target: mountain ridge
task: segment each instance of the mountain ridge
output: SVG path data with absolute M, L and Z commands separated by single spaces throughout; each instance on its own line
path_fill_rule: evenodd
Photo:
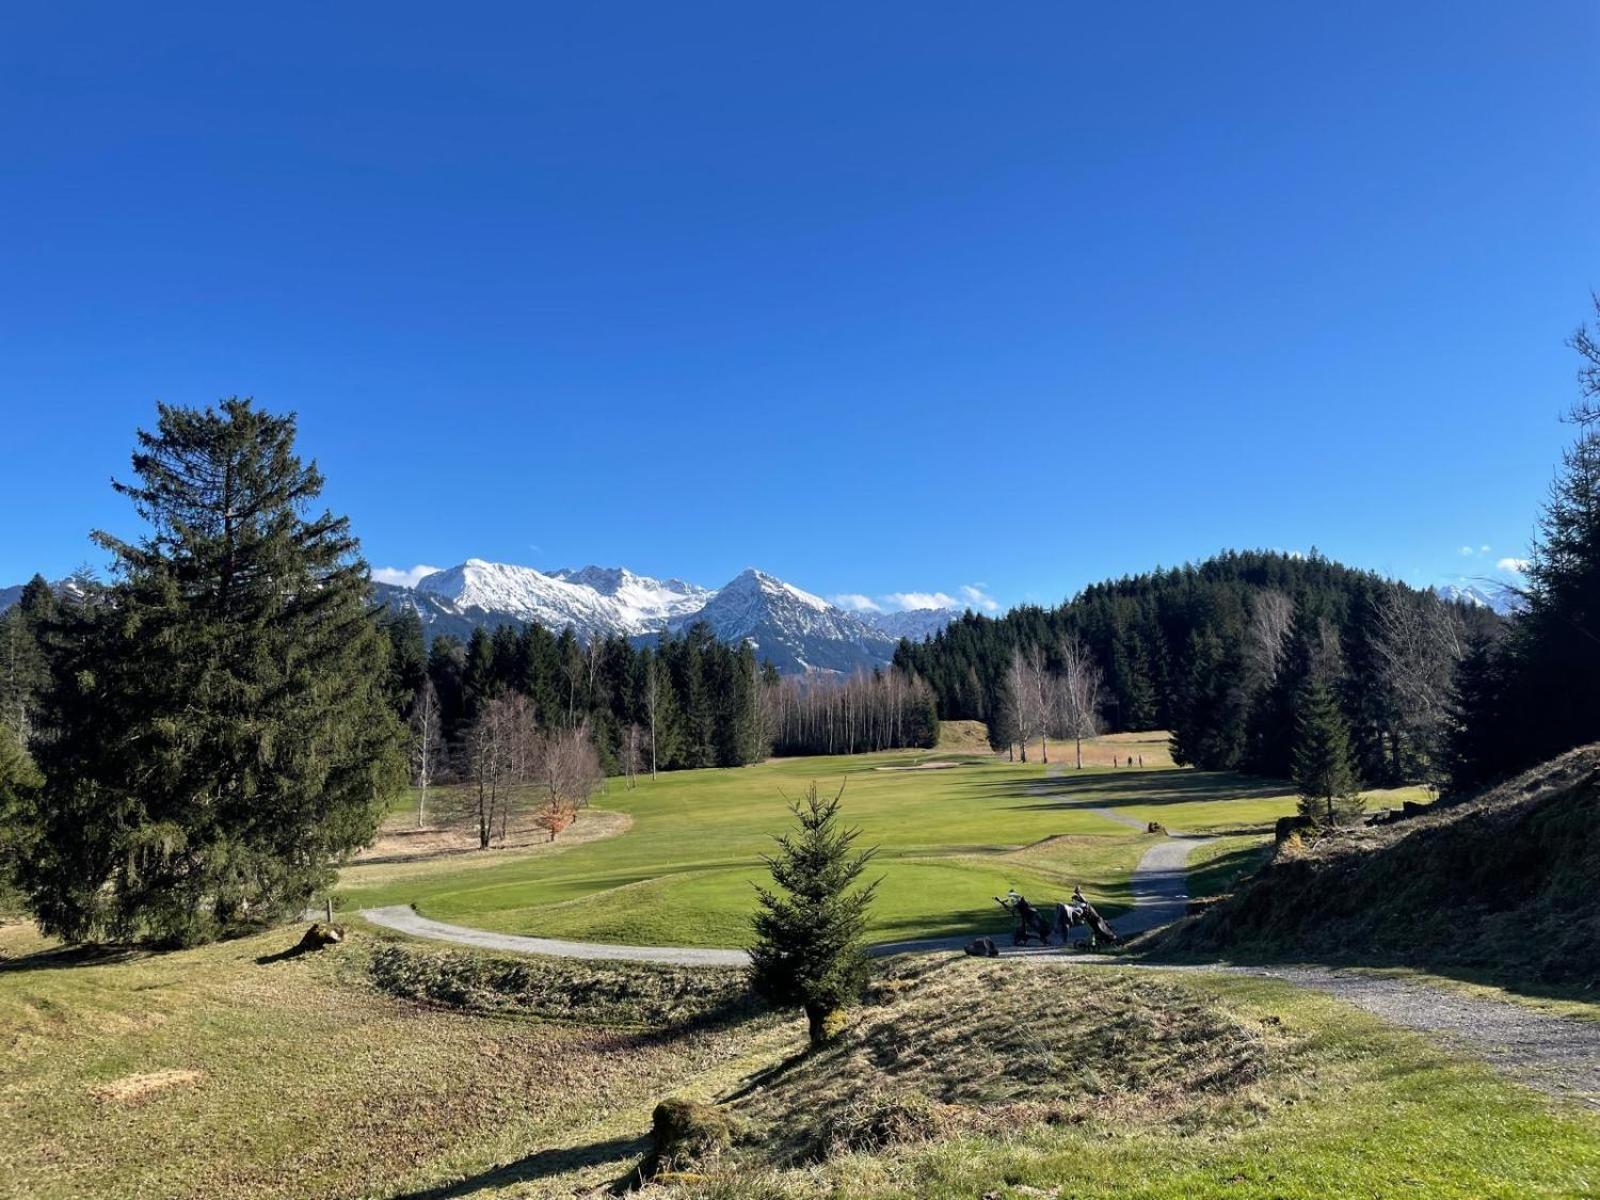
M 581 640 L 617 635 L 644 642 L 663 633 L 679 634 L 702 621 L 721 642 L 751 642 L 760 658 L 771 662 L 781 673 L 845 673 L 887 665 L 901 637 L 920 639 L 938 631 L 960 614 L 953 609 L 923 609 L 892 613 L 852 613 L 760 569 L 749 567 L 720 588 L 707 588 L 677 577 L 658 579 L 620 567 L 588 566 L 547 571 L 473 558 L 425 576 L 411 587 L 373 582 L 374 596 L 392 610 L 416 613 L 429 639 L 445 634 L 465 639 L 475 627 L 540 625 L 559 631 L 570 627 Z

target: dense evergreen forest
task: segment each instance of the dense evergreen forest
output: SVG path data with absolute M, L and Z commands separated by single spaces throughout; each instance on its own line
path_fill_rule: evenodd
M 1093 585 L 1057 608 L 1023 607 L 996 619 L 969 613 L 928 642 L 899 646 L 895 665 L 928 681 L 937 693 L 940 718 L 985 720 L 996 746 L 1016 740 L 1014 654 L 1032 650 L 1042 657 L 1046 671 L 1060 671 L 1073 644 L 1088 648 L 1102 681 L 1101 720 L 1111 731 L 1169 729 L 1179 762 L 1279 776 L 1289 775 L 1297 696 L 1313 677 L 1326 682 L 1338 697 L 1361 775 L 1371 783 L 1398 783 L 1443 771 L 1443 739 L 1454 666 L 1473 639 L 1494 639 L 1502 620 L 1485 608 L 1442 602 L 1436 595 L 1331 562 L 1314 550 L 1305 556 L 1266 551 L 1225 553 L 1204 562 Z

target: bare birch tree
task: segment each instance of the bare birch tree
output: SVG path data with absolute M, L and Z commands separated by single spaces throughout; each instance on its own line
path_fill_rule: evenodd
M 413 704 L 410 723 L 411 735 L 411 760 L 413 784 L 418 790 L 417 828 L 425 828 L 427 809 L 427 793 L 441 762 L 444 741 L 437 692 L 431 679 L 426 678 Z
M 645 674 L 644 696 L 648 725 L 651 781 L 657 778 L 658 723 L 661 714 L 663 681 L 661 677 L 661 666 L 657 656 L 650 655 Z
M 1003 700 L 1010 718 L 1011 732 L 1015 735 L 1020 751 L 1020 761 L 1027 762 L 1027 746 L 1037 730 L 1036 717 L 1037 709 L 1032 699 L 1033 685 L 1028 657 L 1020 647 L 1013 651 L 1004 679 L 1006 695 Z
M 636 785 L 636 777 L 641 756 L 643 733 L 638 723 L 631 723 L 625 732 L 622 743 L 622 756 L 626 789 L 633 790 Z
M 1062 643 L 1060 653 L 1063 664 L 1057 694 L 1061 734 L 1074 740 L 1076 747 L 1076 767 L 1083 767 L 1082 740 L 1097 736 L 1101 730 L 1101 710 L 1103 706 L 1103 675 L 1091 651 L 1078 637 L 1071 637 Z
M 1464 630 L 1457 614 L 1431 591 L 1407 592 L 1394 588 L 1378 603 L 1373 646 L 1392 718 L 1390 752 L 1397 777 L 1415 773 L 1431 784 L 1441 775 L 1442 745 L 1449 719 L 1454 671 L 1465 652 Z
M 1244 670 L 1247 690 L 1253 694 L 1266 690 L 1275 682 L 1282 667 L 1294 619 L 1294 603 L 1288 596 L 1276 590 L 1265 590 L 1255 595 L 1250 604 L 1250 618 L 1247 626 L 1243 650 Z

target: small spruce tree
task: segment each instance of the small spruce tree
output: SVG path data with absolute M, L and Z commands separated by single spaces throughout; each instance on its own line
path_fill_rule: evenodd
M 813 783 L 802 802 L 791 807 L 798 825 L 797 832 L 777 837 L 777 852 L 765 858 L 779 892 L 757 887 L 760 910 L 753 920 L 758 940 L 751 951 L 753 985 L 758 994 L 778 1007 L 800 1005 L 806 1014 L 811 1045 L 819 1046 L 831 1037 L 831 1018 L 860 994 L 869 967 L 862 941 L 867 913 L 878 883 L 855 886 L 876 851 L 854 852 L 852 848 L 860 830 L 842 828 L 839 823 L 840 793 L 824 801 Z
M 1293 778 L 1300 797 L 1299 806 L 1301 813 L 1320 825 L 1332 826 L 1347 823 L 1362 812 L 1363 806 L 1350 753 L 1348 732 L 1334 691 L 1323 676 L 1313 674 L 1302 688 L 1296 714 L 1296 735 L 1292 761 Z

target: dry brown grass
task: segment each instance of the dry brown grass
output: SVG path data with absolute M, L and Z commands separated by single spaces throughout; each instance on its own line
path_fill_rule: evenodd
M 194 1085 L 204 1078 L 204 1072 L 191 1069 L 168 1069 L 138 1073 L 97 1085 L 90 1089 L 92 1095 L 101 1100 L 122 1104 L 137 1102 L 169 1088 Z
M 0 1099 L 0 1195 L 49 1198 L 162 1196 L 252 1198 L 390 1196 L 511 1165 L 532 1179 L 560 1165 L 614 1159 L 620 1171 L 640 1150 L 610 1124 L 629 1111 L 641 1122 L 655 1100 L 749 1054 L 751 1028 L 617 1029 L 441 1012 L 381 994 L 366 982 L 364 939 L 291 960 L 258 966 L 257 958 L 293 943 L 297 929 L 166 955 L 60 956 L 27 928 L 0 929 L 0 1040 L 5 1064 Z M 558 1165 L 538 1157 L 554 1148 L 571 1150 Z
M 593 807 L 581 811 L 573 824 L 551 843 L 547 830 L 533 824 L 531 816 L 510 828 L 505 844 L 497 843 L 486 850 L 479 849 L 476 828 L 467 818 L 451 818 L 421 831 L 404 827 L 410 816 L 391 816 L 372 847 L 360 853 L 354 862 L 340 872 L 340 887 L 389 885 L 398 881 L 464 873 L 564 851 L 575 846 L 618 836 L 632 827 L 632 818 L 624 813 Z
M 1121 970 L 1065 971 L 956 959 L 909 963 L 873 990 L 880 1003 L 863 1008 L 840 1041 L 777 1076 L 734 1104 L 765 1161 L 798 1161 L 842 1150 L 881 1149 L 887 1144 L 1022 1127 L 1114 1118 L 1144 1123 L 1194 1117 L 1198 1109 L 1230 1106 L 1268 1071 L 1269 1049 L 1267 1027 L 1232 1015 L 1206 995 L 1175 982 Z

